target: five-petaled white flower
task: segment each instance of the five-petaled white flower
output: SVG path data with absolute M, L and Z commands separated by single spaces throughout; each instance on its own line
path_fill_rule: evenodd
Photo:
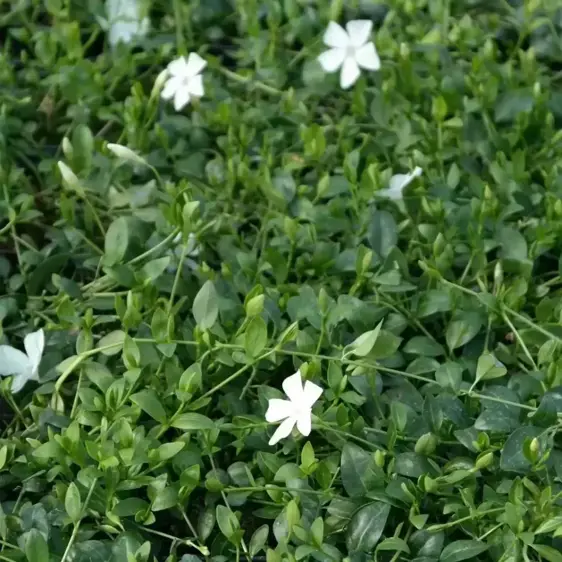
M 300 433 L 305 436 L 309 436 L 311 429 L 311 411 L 314 404 L 322 394 L 323 389 L 310 381 L 306 381 L 303 388 L 300 370 L 293 375 L 285 379 L 282 384 L 283 389 L 289 400 L 277 399 L 270 399 L 268 409 L 265 416 L 268 422 L 283 421 L 270 439 L 269 444 L 273 445 L 290 434 L 295 425 Z
M 22 389 L 28 380 L 38 380 L 38 369 L 42 357 L 44 346 L 44 331 L 41 329 L 25 336 L 24 341 L 25 353 L 9 345 L 0 345 L 0 376 L 13 376 L 12 383 L 12 393 L 16 393 Z
M 403 198 L 403 190 L 416 178 L 422 174 L 422 170 L 420 167 L 416 167 L 412 173 L 406 174 L 397 174 L 392 176 L 389 183 L 389 187 L 381 190 L 377 192 L 378 195 L 392 200 L 399 200 Z
M 121 42 L 127 44 L 136 38 L 145 36 L 149 27 L 149 22 L 148 18 L 142 16 L 143 8 L 141 0 L 106 0 L 106 8 L 107 20 L 101 20 L 100 22 L 105 29 L 108 30 L 108 39 L 110 44 L 114 46 Z
M 318 59 L 325 72 L 336 72 L 341 66 L 340 85 L 344 90 L 351 87 L 360 76 L 360 68 L 374 71 L 379 69 L 381 65 L 379 57 L 373 42 L 369 40 L 372 29 L 372 22 L 368 20 L 354 20 L 346 23 L 346 31 L 336 22 L 330 22 L 323 36 L 323 41 L 330 49 L 321 54 Z
M 196 53 L 190 53 L 188 57 L 180 57 L 169 64 L 167 69 L 168 73 L 168 78 L 161 94 L 162 98 L 166 100 L 174 99 L 174 107 L 176 111 L 182 110 L 193 98 L 197 99 L 204 95 L 204 90 L 201 72 L 206 67 L 207 62 Z

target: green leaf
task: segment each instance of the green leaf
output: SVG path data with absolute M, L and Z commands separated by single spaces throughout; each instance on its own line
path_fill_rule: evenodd
M 488 549 L 488 544 L 475 540 L 458 540 L 447 545 L 443 550 L 439 559 L 440 562 L 460 562 L 460 561 L 474 558 Z
M 430 474 L 434 473 L 434 470 L 427 458 L 414 452 L 404 452 L 396 456 L 395 463 L 395 470 L 397 474 L 414 478 L 418 478 L 424 474 L 430 473 Z
M 536 534 L 550 533 L 551 532 L 562 526 L 562 515 L 558 515 L 549 519 L 541 524 L 535 531 Z
M 37 529 L 33 528 L 25 535 L 25 540 L 24 549 L 28 562 L 47 562 L 49 559 L 49 550 L 47 542 L 41 533 Z
M 451 310 L 451 296 L 447 291 L 434 289 L 427 292 L 420 298 L 420 303 L 418 309 L 418 315 L 421 317 L 425 317 L 440 312 L 446 312 Z
M 268 538 L 269 534 L 269 525 L 261 525 L 253 534 L 250 540 L 248 549 L 250 556 L 255 557 L 260 551 L 264 550 L 267 543 Z
M 111 555 L 112 551 L 110 545 L 99 540 L 88 540 L 75 543 L 73 550 L 73 556 L 72 558 L 73 562 L 106 562 L 109 560 L 113 561 L 114 560 Z
M 474 312 L 465 312 L 459 317 L 449 323 L 446 332 L 446 339 L 449 349 L 453 350 L 466 344 L 476 336 L 482 327 L 482 321 L 480 315 Z
M 486 352 L 479 357 L 477 366 L 476 377 L 476 381 L 485 380 L 489 380 L 502 377 L 508 372 L 504 365 L 495 358 L 493 354 Z
M 213 282 L 209 280 L 201 287 L 194 300 L 192 309 L 195 320 L 200 329 L 206 330 L 212 327 L 217 319 L 218 315 L 218 297 Z
M 513 90 L 515 89 L 507 91 L 497 99 L 495 110 L 495 121 L 498 123 L 505 123 L 513 121 L 519 113 L 526 113 L 532 110 L 534 103 L 534 99 L 532 93 L 528 90 Z
M 103 355 L 107 356 L 111 356 L 116 355 L 120 353 L 122 349 L 126 335 L 124 331 L 120 330 L 115 330 L 100 339 L 96 347 L 98 348 Z
M 113 266 L 122 263 L 128 248 L 129 240 L 129 231 L 128 222 L 126 217 L 119 217 L 113 221 L 107 230 L 105 239 L 104 252 L 104 263 L 108 266 Z
M 239 521 L 232 511 L 228 508 L 222 505 L 217 505 L 216 510 L 216 520 L 222 534 L 230 541 L 234 538 L 236 533 L 239 529 Z
M 390 551 L 410 553 L 410 550 L 406 542 L 402 539 L 398 537 L 391 537 L 384 540 L 377 546 L 376 551 Z
M 164 273 L 166 269 L 170 263 L 170 256 L 166 256 L 148 262 L 144 264 L 140 271 L 140 275 L 142 279 L 146 282 L 153 282 Z
M 503 226 L 498 231 L 496 237 L 502 247 L 501 254 L 501 258 L 520 262 L 524 262 L 528 257 L 528 249 L 526 240 L 522 234 L 516 229 L 511 227 Z
M 158 447 L 157 452 L 158 459 L 160 462 L 168 460 L 172 458 L 178 454 L 185 446 L 185 442 L 181 441 L 177 441 L 172 443 L 165 443 Z
M 131 395 L 131 400 L 145 412 L 150 416 L 161 424 L 165 424 L 167 419 L 166 412 L 155 392 L 151 389 L 147 389 Z
M 538 437 L 543 433 L 542 429 L 532 426 L 523 426 L 513 431 L 506 441 L 501 453 L 500 462 L 500 466 L 501 470 L 525 473 L 531 469 L 531 464 L 524 454 L 524 445 L 526 440 Z
M 376 211 L 372 213 L 367 237 L 371 248 L 382 258 L 386 258 L 397 244 L 398 236 L 398 232 L 397 225 L 394 218 L 388 211 Z
M 437 382 L 441 387 L 450 389 L 456 392 L 460 390 L 462 379 L 462 367 L 458 363 L 448 362 L 439 367 L 435 373 L 435 378 Z
M 83 124 L 78 124 L 73 132 L 72 139 L 72 145 L 73 149 L 72 160 L 73 165 L 76 170 L 88 172 L 91 168 L 94 151 L 94 138 L 89 128 Z
M 551 562 L 562 562 L 562 552 L 559 550 L 552 547 L 546 545 L 534 544 L 529 545 L 543 558 Z
M 248 356 L 252 358 L 258 357 L 265 347 L 268 341 L 267 326 L 265 322 L 261 316 L 254 316 L 249 322 L 245 333 L 244 342 L 244 347 Z
M 373 502 L 362 507 L 354 514 L 347 528 L 346 546 L 349 552 L 370 552 L 374 549 L 384 530 L 390 510 L 390 505 L 380 502 Z
M 445 354 L 445 350 L 440 344 L 426 336 L 415 336 L 408 341 L 402 350 L 406 353 L 428 357 L 436 357 Z
M 163 490 L 159 491 L 151 506 L 152 511 L 156 512 L 161 511 L 172 508 L 176 505 L 178 498 L 178 494 L 176 488 L 172 487 L 168 487 Z
M 79 522 L 82 510 L 80 493 L 77 486 L 72 482 L 69 486 L 66 493 L 65 498 L 65 509 L 73 523 Z
M 369 354 L 375 345 L 382 326 L 382 320 L 376 327 L 376 328 L 362 334 L 351 343 L 347 348 L 347 353 L 351 353 L 357 356 L 363 357 Z
M 384 484 L 384 474 L 381 468 L 377 466 L 373 455 L 365 451 L 358 446 L 352 443 L 346 443 L 342 449 L 341 460 L 341 476 L 343 485 L 347 493 L 351 496 L 363 496 L 370 491 Z
M 211 419 L 201 414 L 191 412 L 187 413 L 181 414 L 172 420 L 171 425 L 173 427 L 187 431 L 206 430 L 215 429 L 215 424 Z
M 482 393 L 498 400 L 481 400 L 482 408 L 482 412 L 475 421 L 474 426 L 477 430 L 484 431 L 509 432 L 517 428 L 520 424 L 521 409 L 517 405 L 519 402 L 519 398 L 516 392 L 506 387 L 500 386 L 487 387 Z
M 135 497 L 131 497 L 123 500 L 120 500 L 113 510 L 112 510 L 114 514 L 120 517 L 132 516 L 139 512 L 145 511 L 149 506 L 148 502 L 143 499 Z

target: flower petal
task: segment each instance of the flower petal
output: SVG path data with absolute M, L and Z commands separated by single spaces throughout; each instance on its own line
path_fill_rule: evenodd
M 402 193 L 405 188 L 417 177 L 421 174 L 421 168 L 419 169 L 420 171 L 418 173 L 418 168 L 416 168 L 413 173 L 407 174 L 397 174 L 391 177 L 389 184 L 389 190 Z
M 180 87 L 176 92 L 174 98 L 174 107 L 176 111 L 180 111 L 188 104 L 190 100 L 190 96 L 189 91 L 184 87 Z
M 333 21 L 331 21 L 328 26 L 325 32 L 323 37 L 323 41 L 327 46 L 331 47 L 342 48 L 346 48 L 350 43 L 350 39 L 347 33 L 340 25 Z
M 350 87 L 356 82 L 360 75 L 360 70 L 354 58 L 348 56 L 344 61 L 340 77 L 340 84 L 341 88 L 346 89 Z
M 282 422 L 274 433 L 269 442 L 269 445 L 274 445 L 281 440 L 289 436 L 297 420 L 291 417 Z
M 11 392 L 16 393 L 20 391 L 24 387 L 27 382 L 33 378 L 28 372 L 26 372 L 15 375 L 12 380 Z
M 372 31 L 373 23 L 369 20 L 353 20 L 346 23 L 346 28 L 351 45 L 355 47 L 362 47 L 368 40 Z
M 265 418 L 267 422 L 277 422 L 285 419 L 291 416 L 293 412 L 293 408 L 291 402 L 287 400 L 277 399 L 270 399 L 269 402 L 267 412 L 266 410 Z
M 296 425 L 299 432 L 304 436 L 308 436 L 311 431 L 311 414 L 309 410 L 300 414 L 296 421 Z
M 299 369 L 295 374 L 288 377 L 283 381 L 282 386 L 284 391 L 290 400 L 295 403 L 299 405 L 302 400 L 303 396 L 303 390 L 301 374 Z
M 200 250 L 196 236 L 192 233 L 189 233 L 187 240 L 186 247 L 187 245 L 186 251 L 187 255 L 194 257 L 198 256 L 200 254 Z
M 193 77 L 198 74 L 206 67 L 207 63 L 204 59 L 194 52 L 195 53 L 190 53 L 186 63 L 185 74 L 188 77 Z
M 24 339 L 24 346 L 28 357 L 31 363 L 33 373 L 37 370 L 42 357 L 45 341 L 44 332 L 41 328 L 37 331 L 26 335 Z
M 307 408 L 311 408 L 318 399 L 319 399 L 323 392 L 323 390 L 321 387 L 310 381 L 306 381 L 304 385 L 304 401 L 306 404 Z
M 19 375 L 19 374 L 32 371 L 31 361 L 27 355 L 21 351 L 9 345 L 0 345 L 0 376 Z
M 342 65 L 344 61 L 346 54 L 346 50 L 339 48 L 332 48 L 322 53 L 318 58 L 318 60 L 325 72 L 334 72 L 339 69 Z
M 182 79 L 176 76 L 173 76 L 167 80 L 163 89 L 161 93 L 161 97 L 166 100 L 172 99 L 177 91 L 181 85 Z
M 399 190 L 393 190 L 386 188 L 384 189 L 378 190 L 375 194 L 380 197 L 386 198 L 392 200 L 397 200 L 402 199 L 402 192 Z
M 204 91 L 202 75 L 198 74 L 190 79 L 187 86 L 188 91 L 190 95 L 198 98 L 204 96 Z
M 355 53 L 355 59 L 357 63 L 360 67 L 365 69 L 374 71 L 379 70 L 381 65 L 379 57 L 373 42 L 370 42 L 365 45 L 357 49 Z
M 167 68 L 169 72 L 172 76 L 177 76 L 184 77 L 186 73 L 187 63 L 185 57 L 180 57 L 169 63 Z

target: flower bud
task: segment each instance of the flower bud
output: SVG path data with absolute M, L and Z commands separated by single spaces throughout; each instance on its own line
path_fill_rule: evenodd
M 475 464 L 475 468 L 478 470 L 482 470 L 486 468 L 492 464 L 493 460 L 493 454 L 492 452 L 488 452 L 478 457 Z
M 415 452 L 422 455 L 428 456 L 432 454 L 435 450 L 437 446 L 438 441 L 435 435 L 431 433 L 426 433 L 420 437 L 416 443 L 415 448 Z

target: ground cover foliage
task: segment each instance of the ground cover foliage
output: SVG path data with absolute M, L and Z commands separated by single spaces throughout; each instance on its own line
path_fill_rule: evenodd
M 561 282 L 562 12 L 556 1 L 394 0 L 386 3 L 252 0 L 155 1 L 149 6 L 150 32 L 136 44 L 109 47 L 100 21 L 101 1 L 25 0 L 1 3 L 0 300 L 2 343 L 21 348 L 24 336 L 43 327 L 46 342 L 37 381 L 12 394 L 9 377 L 2 380 L 2 435 L 0 441 L 0 561 L 295 561 L 562 561 L 562 454 L 561 450 L 562 372 Z M 381 63 L 379 72 L 365 72 L 351 89 L 341 90 L 337 75 L 325 74 L 317 60 L 328 21 L 371 20 Z M 312 431 L 307 438 L 296 432 L 272 447 L 267 443 L 276 427 L 264 420 L 269 399 L 282 398 L 282 381 L 297 371 L 325 390 L 313 409 Z M 206 60 L 204 96 L 179 112 L 161 98 L 157 77 L 175 57 L 196 51 Z M 418 165 L 423 171 L 395 201 L 378 196 L 394 174 L 411 172 Z M 120 159 L 106 147 L 109 141 L 135 151 Z

